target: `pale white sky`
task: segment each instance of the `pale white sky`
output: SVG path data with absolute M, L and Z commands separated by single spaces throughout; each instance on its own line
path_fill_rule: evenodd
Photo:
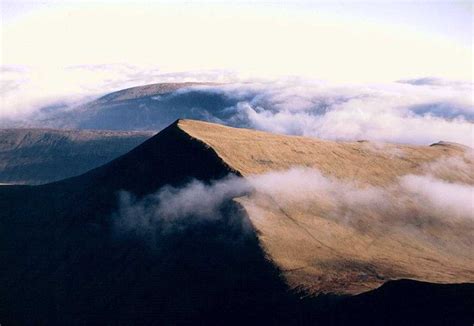
M 0 0 L 1 7 L 0 62 L 0 116 L 30 111 L 39 105 L 53 102 L 60 98 L 72 99 L 87 95 L 95 95 L 126 87 L 170 80 L 213 80 L 269 78 L 291 76 L 348 83 L 376 83 L 423 77 L 436 77 L 454 80 L 472 81 L 473 8 L 470 1 L 459 2 L 407 1 L 331 1 L 133 1 L 111 0 L 90 1 L 46 0 L 36 1 Z
M 212 1 L 202 2 L 163 1 L 159 2 L 89 1 L 33 1 L 29 2 L 2 0 L 2 21 L 1 62 L 5 65 L 24 65 L 38 67 L 45 71 L 71 65 L 89 65 L 119 63 L 157 67 L 166 71 L 176 71 L 222 69 L 238 71 L 246 75 L 258 77 L 289 75 L 302 75 L 322 79 L 352 81 L 384 81 L 424 76 L 433 76 L 464 80 L 472 78 L 472 6 L 470 2 L 345 2 L 241 2 Z

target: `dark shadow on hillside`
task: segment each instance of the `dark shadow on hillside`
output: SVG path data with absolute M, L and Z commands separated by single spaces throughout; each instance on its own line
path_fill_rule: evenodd
M 206 182 L 234 173 L 217 155 L 214 151 L 185 133 L 174 124 L 127 154 L 102 167 L 78 177 L 47 185 L 34 187 L 0 187 L 0 294 L 0 323 L 7 325 L 176 325 L 182 324 L 215 325 L 229 324 L 298 325 L 316 324 L 329 325 L 414 325 L 463 325 L 472 318 L 473 285 L 437 285 L 406 281 L 393 282 L 374 291 L 350 298 L 330 296 L 300 299 L 301 294 L 288 289 L 273 264 L 267 260 L 244 211 L 234 202 L 226 202 L 220 207 L 221 219 L 202 219 L 187 215 L 184 225 L 163 233 L 158 225 L 153 243 L 131 233 L 118 233 L 114 223 L 114 215 L 117 210 L 117 195 L 122 189 L 140 198 L 166 185 L 181 186 L 192 178 Z

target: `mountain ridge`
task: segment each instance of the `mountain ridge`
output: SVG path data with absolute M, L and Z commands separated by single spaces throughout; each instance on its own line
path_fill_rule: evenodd
M 94 102 L 98 103 L 105 102 L 112 102 L 129 100 L 144 97 L 166 94 L 183 88 L 195 86 L 207 86 L 220 85 L 220 83 L 206 82 L 183 82 L 181 83 L 158 83 L 143 85 L 122 89 L 105 95 L 99 98 Z
M 390 249 L 391 255 L 370 263 L 363 254 L 354 261 L 345 244 L 352 244 L 356 253 L 366 242 L 358 242 L 359 230 L 327 219 L 322 210 L 299 211 L 295 205 L 268 196 L 257 187 L 248 195 L 224 202 L 219 208 L 221 219 L 202 219 L 191 216 L 175 228 L 162 233 L 161 220 L 152 231 L 152 247 L 136 232 L 117 234 L 115 221 L 122 208 L 117 194 L 124 191 L 132 195 L 136 203 L 145 202 L 166 185 L 181 189 L 195 179 L 209 185 L 230 175 L 249 181 L 255 175 L 264 175 L 275 169 L 283 171 L 298 163 L 336 177 L 345 177 L 345 166 L 350 163 L 340 156 L 347 152 L 357 156 L 356 163 L 374 171 L 389 164 L 400 169 L 381 176 L 360 173 L 358 179 L 380 187 L 394 179 L 394 172 L 421 171 L 423 163 L 439 157 L 461 154 L 463 149 L 451 147 L 405 146 L 409 156 L 395 158 L 377 148 L 364 149 L 365 143 L 338 143 L 276 135 L 188 120 L 178 120 L 158 134 L 119 158 L 79 176 L 40 186 L 0 186 L 0 229 L 3 249 L 0 257 L 7 267 L 0 272 L 1 291 L 6 294 L 2 320 L 57 324 L 72 323 L 96 323 L 103 319 L 123 324 L 131 322 L 178 324 L 205 320 L 212 324 L 256 321 L 289 324 L 322 320 L 334 325 L 333 315 L 351 316 L 358 320 L 384 320 L 385 316 L 371 314 L 370 307 L 360 308 L 356 302 L 329 298 L 327 304 L 314 298 L 325 293 L 347 296 L 376 289 L 382 284 L 393 284 L 368 296 L 356 296 L 359 303 L 373 300 L 387 309 L 398 309 L 389 317 L 395 320 L 433 321 L 443 314 L 456 321 L 467 321 L 468 309 L 464 308 L 469 297 L 469 284 L 459 285 L 465 293 L 434 285 L 421 286 L 423 295 L 441 291 L 429 305 L 439 305 L 440 309 L 431 315 L 408 312 L 410 304 L 418 304 L 409 297 L 412 286 L 398 287 L 396 278 L 417 278 L 439 283 L 451 273 L 450 283 L 472 282 L 471 273 L 455 274 L 462 269 L 463 258 L 450 255 L 448 266 L 443 265 L 445 252 L 432 256 L 437 246 L 425 252 L 418 245 L 407 254 L 396 250 L 400 239 L 419 243 L 410 238 L 380 238 L 382 250 Z M 419 253 L 436 261 L 429 263 L 419 259 L 420 269 L 410 270 L 401 257 L 417 258 L 409 253 Z M 327 260 L 334 255 L 314 243 L 314 237 L 335 249 L 340 260 Z M 471 177 L 455 173 L 446 177 L 472 184 Z M 362 239 L 381 236 L 378 230 L 369 230 Z M 399 300 L 408 303 L 397 308 L 389 308 L 391 303 Z M 372 165 L 365 164 L 369 155 L 378 157 Z M 397 266 L 395 271 L 385 272 L 386 264 Z M 297 270 L 302 262 L 311 267 Z M 368 251 L 367 255 L 380 255 L 379 251 Z M 327 155 L 325 148 L 336 153 Z M 463 248 L 454 246 L 454 253 Z M 308 219 L 316 221 L 316 228 Z M 429 273 L 429 268 L 440 274 Z
M 0 129 L 0 183 L 18 183 L 35 184 L 46 183 L 63 179 L 70 176 L 79 175 L 90 169 L 103 164 L 128 151 L 153 135 L 153 132 L 114 131 L 92 130 L 70 130 L 43 128 L 20 128 L 16 129 Z
M 440 238 L 452 231 L 455 238 L 458 231 L 465 238 L 452 247 L 459 245 L 458 252 L 463 257 L 469 257 L 469 264 L 462 258 L 458 259 L 459 268 L 453 277 L 449 268 L 439 275 L 430 271 L 441 271 L 446 264 L 455 265 L 455 259 L 449 251 L 438 257 L 439 247 L 429 245 L 429 238 L 422 241 L 405 235 L 395 227 L 390 232 L 396 232 L 391 238 L 375 228 L 362 231 L 350 227 L 330 218 L 331 212 L 317 205 L 308 210 L 300 208 L 301 203 L 280 204 L 286 194 L 279 200 L 266 196 L 245 197 L 236 199 L 246 210 L 262 242 L 262 246 L 283 272 L 292 286 L 297 288 L 302 286 L 312 293 L 325 292 L 348 293 L 354 294 L 373 289 L 388 280 L 408 277 L 441 282 L 453 282 L 457 279 L 474 282 L 474 273 L 468 271 L 474 267 L 474 256 L 469 254 L 469 235 L 461 229 L 473 230 L 473 225 L 468 219 L 451 231 L 440 227 L 429 227 L 423 232 L 431 232 Z M 296 136 L 287 136 L 186 120 L 178 120 L 177 125 L 186 132 L 206 143 L 231 167 L 245 177 L 290 169 L 295 166 L 315 169 L 324 175 L 339 180 L 346 180 L 378 189 L 385 189 L 402 176 L 409 174 L 419 175 L 430 164 L 445 157 L 456 157 L 465 153 L 465 147 L 445 143 L 440 147 L 385 144 L 382 148 L 369 146 L 365 143 L 353 142 L 332 142 Z M 457 171 L 447 171 L 442 169 L 432 174 L 451 182 L 474 184 L 474 173 L 467 174 Z M 413 268 L 413 260 L 421 251 L 402 245 L 405 241 L 419 248 L 431 248 L 422 254 L 439 263 L 417 262 L 421 269 Z M 356 251 L 341 247 L 340 241 L 347 242 L 347 246 L 360 246 Z M 335 251 L 343 255 L 340 262 L 332 262 Z M 338 265 L 349 274 L 331 272 Z M 380 243 L 380 251 L 370 244 L 375 241 Z M 300 247 L 304 244 L 308 252 L 301 255 Z M 331 198 L 318 198 L 322 203 L 330 202 Z M 329 261 L 318 266 L 317 259 Z M 361 249 L 369 250 L 370 254 L 360 254 Z M 317 248 L 322 245 L 328 249 Z M 380 218 L 376 213 L 368 212 Z M 318 238 L 315 244 L 314 236 Z

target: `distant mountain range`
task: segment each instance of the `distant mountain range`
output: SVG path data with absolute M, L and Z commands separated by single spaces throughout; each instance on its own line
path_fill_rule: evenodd
M 47 109 L 40 112 L 38 120 L 26 121 L 27 127 L 46 126 L 53 128 L 88 129 L 103 130 L 147 130 L 158 131 L 164 128 L 179 118 L 188 118 L 206 120 L 226 119 L 232 115 L 223 109 L 234 105 L 239 101 L 230 98 L 221 92 L 208 92 L 216 84 L 208 83 L 162 83 L 135 87 L 118 91 L 105 95 L 94 101 L 72 108 Z
M 153 132 L 94 131 L 76 130 L 31 129 L 0 129 L 0 183 L 29 184 L 40 184 L 59 180 L 78 175 L 103 164 L 127 152 L 152 136 Z
M 368 215 L 364 205 L 334 207 L 333 198 L 350 192 L 352 181 L 364 189 L 381 189 L 398 198 L 390 186 L 403 175 L 423 173 L 426 166 L 441 159 L 455 158 L 465 153 L 465 147 L 442 143 L 433 146 L 371 145 L 366 142 L 340 143 L 233 128 L 197 121 L 179 120 L 121 157 L 79 176 L 40 186 L 0 186 L 0 257 L 3 267 L 0 271 L 0 320 L 6 324 L 124 324 L 199 324 L 206 325 L 241 324 L 406 325 L 470 325 L 473 320 L 472 305 L 474 301 L 474 259 L 471 248 L 472 220 L 437 220 L 414 201 L 409 201 L 413 220 L 403 220 L 392 207 L 375 207 Z M 285 192 L 285 174 L 271 175 L 289 170 L 295 166 L 317 171 L 331 183 L 349 185 L 327 194 L 310 182 Z M 473 176 L 459 169 L 433 169 L 434 176 L 452 182 L 474 183 Z M 296 199 L 308 193 L 319 201 L 302 204 Z M 239 187 L 228 187 L 226 182 L 238 182 Z M 197 189 L 195 194 L 189 195 L 190 189 Z M 357 199 L 352 195 L 346 203 Z M 384 195 L 387 204 L 392 198 Z

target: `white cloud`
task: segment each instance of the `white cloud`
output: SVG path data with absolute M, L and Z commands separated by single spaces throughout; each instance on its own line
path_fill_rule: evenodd
M 294 168 L 287 171 L 272 172 L 267 174 L 250 177 L 249 181 L 258 192 L 272 197 L 278 205 L 301 208 L 308 207 L 313 208 L 319 205 L 330 205 L 329 217 L 355 224 L 357 220 L 373 214 L 377 215 L 382 219 L 382 223 L 397 223 L 401 221 L 408 224 L 416 224 L 419 217 L 423 218 L 426 224 L 431 218 L 441 222 L 449 222 L 464 220 L 474 221 L 474 186 L 463 183 L 448 182 L 428 174 L 420 175 L 405 175 L 386 187 L 362 186 L 358 181 L 346 181 L 322 175 L 319 171 L 307 168 Z
M 472 100 L 473 84 L 468 82 L 450 81 L 430 78 L 426 80 L 377 84 L 344 84 L 296 78 L 242 82 L 242 76 L 236 73 L 219 71 L 205 71 L 166 73 L 159 70 L 127 65 L 88 65 L 69 67 L 52 74 L 20 66 L 4 66 L 1 76 L 1 101 L 0 119 L 24 118 L 32 124 L 49 113 L 37 111 L 39 107 L 59 103 L 69 105 L 87 100 L 94 96 L 122 88 L 157 82 L 207 81 L 231 82 L 220 86 L 202 88 L 202 92 L 217 93 L 232 99 L 236 104 L 231 107 L 217 107 L 199 118 L 240 127 L 247 127 L 280 133 L 336 140 L 369 140 L 377 142 L 389 142 L 419 144 L 431 144 L 441 140 L 455 142 L 474 147 L 474 105 Z M 185 90 L 176 92 L 182 95 Z
M 259 205 L 259 198 L 270 197 L 274 206 L 289 211 L 306 211 L 313 215 L 315 209 L 322 209 L 322 217 L 358 227 L 360 221 L 371 223 L 374 228 L 400 227 L 412 230 L 433 223 L 451 225 L 458 222 L 468 228 L 474 228 L 474 213 L 473 206 L 474 186 L 463 183 L 450 183 L 430 175 L 406 175 L 384 187 L 362 185 L 356 181 L 346 181 L 323 175 L 318 170 L 307 168 L 296 167 L 285 171 L 278 171 L 241 178 L 231 176 L 208 184 L 198 181 L 193 181 L 179 188 L 165 187 L 155 193 L 137 201 L 125 192 L 121 195 L 119 212 L 113 217 L 120 232 L 134 232 L 142 235 L 155 236 L 157 231 L 165 232 L 197 223 L 202 220 L 211 221 L 222 218 L 220 210 L 223 204 L 236 197 L 249 196 L 255 205 Z
M 414 196 L 420 205 L 424 205 L 432 210 L 430 214 L 437 215 L 443 215 L 448 219 L 469 219 L 474 220 L 474 187 L 471 185 L 455 183 L 451 183 L 428 176 L 409 175 L 401 178 L 400 183 L 402 187 L 410 196 Z
M 21 117 L 34 126 L 34 121 L 48 113 L 38 114 L 38 107 L 53 104 L 73 104 L 85 99 L 90 99 L 92 95 L 105 93 L 121 88 L 157 82 L 205 81 L 232 82 L 220 86 L 203 88 L 202 92 L 217 93 L 232 99 L 236 104 L 231 107 L 217 107 L 198 118 L 240 127 L 247 127 L 279 133 L 337 140 L 369 140 L 377 142 L 387 142 L 421 144 L 430 144 L 443 140 L 474 146 L 474 105 L 472 101 L 473 83 L 439 80 L 404 83 L 366 84 L 342 84 L 296 78 L 265 81 L 235 82 L 242 79 L 238 74 L 224 71 L 165 73 L 157 69 L 148 69 L 127 65 L 93 65 L 69 67 L 54 74 L 30 70 L 24 67 L 5 67 L 2 76 L 0 119 Z M 48 82 L 65 85 L 48 94 Z M 182 95 L 187 90 L 177 91 L 176 96 Z
M 156 67 L 148 67 L 126 64 L 95 64 L 93 65 L 76 65 L 52 68 L 43 68 L 34 66 L 12 65 L 6 65 L 0 66 L 0 125 L 2 119 L 26 119 L 33 120 L 37 119 L 41 108 L 52 105 L 65 105 L 72 107 L 91 100 L 98 96 L 125 88 L 160 82 L 214 81 L 228 81 L 232 74 L 215 71 L 196 71 L 168 73 L 162 71 Z
M 441 85 L 416 85 L 395 83 L 379 84 L 355 84 L 349 85 L 320 82 L 308 82 L 301 79 L 255 86 L 241 85 L 247 92 L 234 86 L 223 87 L 224 91 L 240 100 L 233 109 L 235 114 L 230 123 L 273 132 L 338 140 L 369 140 L 373 141 L 421 144 L 430 144 L 442 140 L 456 142 L 470 146 L 474 145 L 473 123 L 474 119 L 474 106 L 472 100 L 472 83 L 448 83 Z

